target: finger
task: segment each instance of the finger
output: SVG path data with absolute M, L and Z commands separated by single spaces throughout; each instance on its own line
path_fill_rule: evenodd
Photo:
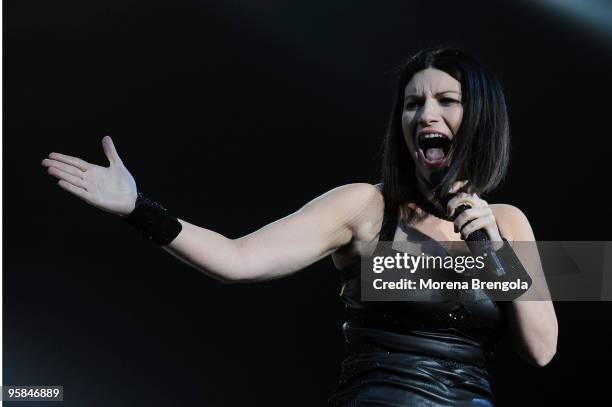
M 468 205 L 472 207 L 477 207 L 486 206 L 486 202 L 482 200 L 475 194 L 459 193 L 448 202 L 447 207 L 447 212 L 449 216 L 452 216 L 456 208 L 463 204 Z
M 471 208 L 464 211 L 455 219 L 454 224 L 455 232 L 461 231 L 465 227 L 467 223 L 481 217 L 486 216 L 492 213 L 491 209 L 488 207 L 478 207 L 474 208 Z
M 106 136 L 102 139 L 102 143 L 105 155 L 111 164 L 119 164 L 122 162 L 118 154 L 110 136 Z
M 49 154 L 49 158 L 68 164 L 72 165 L 78 168 L 83 171 L 87 171 L 90 168 L 91 164 L 79 158 L 66 155 L 58 153 L 53 152 Z
M 449 193 L 455 193 L 469 182 L 468 180 L 464 180 L 460 181 L 456 181 L 453 185 L 449 191 Z
M 57 168 L 53 167 L 49 167 L 47 171 L 49 174 L 55 177 L 68 182 L 80 188 L 87 190 L 86 185 L 82 178 L 72 175 Z
M 62 179 L 62 180 L 58 181 L 58 185 L 62 188 L 84 200 L 88 201 L 88 192 L 83 189 L 76 186 Z
M 488 224 L 495 221 L 495 217 L 491 214 L 492 215 L 485 216 L 474 220 L 466 225 L 461 232 L 462 238 L 465 239 L 473 232 L 477 230 L 485 228 Z
M 46 167 L 54 167 L 59 169 L 65 172 L 73 175 L 83 179 L 84 172 L 78 168 L 71 165 L 60 162 L 56 160 L 48 159 L 44 159 L 41 164 Z

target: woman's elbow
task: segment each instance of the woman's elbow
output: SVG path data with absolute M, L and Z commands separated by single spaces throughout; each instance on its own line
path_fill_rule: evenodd
M 557 350 L 557 331 L 556 328 L 543 338 L 539 340 L 537 345 L 531 347 L 528 352 L 523 353 L 523 355 L 528 362 L 537 367 L 544 367 L 550 363 L 556 354 Z
M 550 346 L 541 348 L 536 351 L 526 351 L 523 349 L 516 349 L 518 354 L 526 361 L 533 366 L 538 367 L 543 367 L 547 365 L 551 362 L 554 357 L 556 353 L 556 346 Z
M 228 273 L 221 281 L 225 284 L 242 284 L 253 283 L 261 281 L 262 279 L 261 277 L 253 274 L 241 273 Z
M 252 273 L 246 273 L 242 271 L 236 271 L 243 269 L 239 268 L 228 270 L 226 269 L 222 271 L 218 270 L 213 272 L 203 267 L 197 267 L 198 270 L 204 274 L 224 284 L 231 284 L 248 283 L 255 282 L 259 281 L 259 277 Z
M 243 266 L 234 269 L 234 270 L 225 272 L 222 282 L 225 284 L 244 284 L 257 283 L 271 280 L 280 277 L 270 270 L 259 270 L 253 267 Z
M 550 346 L 543 350 L 542 350 L 536 355 L 532 358 L 532 362 L 535 366 L 539 367 L 543 367 L 547 365 L 551 362 L 555 355 L 557 350 L 556 347 L 556 343 L 555 345 Z

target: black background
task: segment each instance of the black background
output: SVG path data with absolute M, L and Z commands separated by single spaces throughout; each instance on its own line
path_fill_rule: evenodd
M 59 188 L 40 163 L 52 150 L 106 165 L 100 139 L 109 133 L 140 188 L 185 220 L 236 239 L 296 210 L 313 198 L 343 183 L 378 181 L 378 152 L 391 106 L 394 69 L 420 47 L 443 44 L 463 47 L 490 67 L 503 81 L 512 120 L 513 154 L 508 177 L 488 201 L 514 204 L 525 212 L 539 240 L 607 240 L 609 155 L 612 40 L 571 18 L 525 2 L 325 1 L 204 1 L 199 2 L 35 0 L 4 2 L 4 327 L 4 385 L 64 385 L 66 406 L 258 405 L 322 406 L 334 387 L 345 350 L 340 329 L 344 314 L 339 299 L 339 277 L 329 257 L 288 278 L 252 285 L 224 285 L 185 265 L 140 237 L 119 219 L 91 207 Z M 603 396 L 609 383 L 604 371 L 612 361 L 609 345 L 611 305 L 607 303 L 556 303 L 560 328 L 558 354 L 546 368 L 531 368 L 502 343 L 492 369 L 499 406 L 581 403 Z

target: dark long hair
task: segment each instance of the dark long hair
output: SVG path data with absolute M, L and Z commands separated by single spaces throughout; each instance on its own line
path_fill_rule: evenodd
M 434 190 L 433 203 L 442 204 L 442 200 L 459 176 L 469 181 L 470 191 L 483 195 L 495 188 L 503 179 L 509 163 L 510 137 L 509 122 L 505 99 L 501 85 L 494 75 L 475 59 L 461 50 L 447 47 L 438 47 L 421 50 L 408 59 L 399 72 L 391 115 L 382 148 L 383 154 L 381 175 L 382 191 L 385 202 L 385 211 L 394 211 L 405 202 L 423 200 L 416 186 L 415 162 L 406 145 L 402 130 L 401 119 L 404 106 L 404 91 L 407 84 L 417 72 L 431 67 L 445 72 L 460 82 L 462 91 L 463 117 L 458 131 L 453 140 L 449 153 L 452 159 L 450 166 Z

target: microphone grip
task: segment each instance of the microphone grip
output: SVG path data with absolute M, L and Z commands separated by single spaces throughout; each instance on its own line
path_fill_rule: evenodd
M 473 242 L 479 242 L 483 244 L 490 244 L 488 236 L 484 230 L 479 229 L 474 231 L 468 236 L 467 235 L 466 241 Z M 455 210 L 451 219 L 454 222 L 457 217 L 471 206 L 467 205 L 459 205 Z

